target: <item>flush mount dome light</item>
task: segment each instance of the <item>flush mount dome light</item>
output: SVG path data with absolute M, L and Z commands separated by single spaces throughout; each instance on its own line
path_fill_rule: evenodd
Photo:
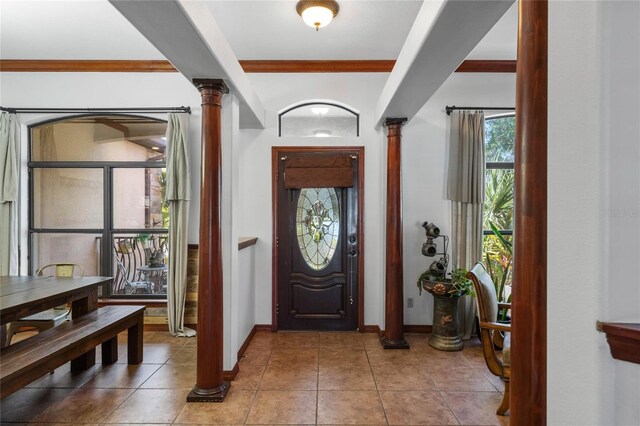
M 337 16 L 339 10 L 339 6 L 337 2 L 333 0 L 302 0 L 297 3 L 296 8 L 297 12 L 302 18 L 307 25 L 313 27 L 317 30 L 328 25 L 335 16 Z

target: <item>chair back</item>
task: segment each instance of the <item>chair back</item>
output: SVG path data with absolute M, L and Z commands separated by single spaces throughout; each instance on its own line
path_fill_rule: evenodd
M 498 304 L 496 294 L 495 286 L 490 276 L 482 263 L 478 262 L 467 274 L 467 278 L 472 280 L 476 294 L 476 297 L 478 309 L 478 314 L 480 322 L 496 322 L 498 315 Z
M 83 275 L 83 270 L 81 266 L 77 264 L 69 263 L 52 263 L 54 264 L 49 264 L 42 267 L 36 271 L 36 276 L 43 276 L 46 270 L 48 273 L 49 271 L 53 272 L 53 276 L 60 277 L 72 277 L 77 272 L 81 278 Z

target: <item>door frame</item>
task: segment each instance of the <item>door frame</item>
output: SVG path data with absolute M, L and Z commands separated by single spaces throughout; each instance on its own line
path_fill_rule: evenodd
M 365 252 L 364 237 L 364 164 L 365 148 L 361 146 L 325 146 L 321 147 L 315 146 L 308 147 L 296 146 L 287 147 L 283 146 L 272 146 L 272 171 L 271 175 L 272 185 L 272 319 L 271 330 L 274 332 L 278 330 L 278 321 L 276 307 L 278 300 L 278 278 L 279 267 L 278 250 L 276 246 L 276 239 L 278 235 L 278 220 L 279 216 L 278 205 L 278 162 L 281 155 L 289 153 L 344 153 L 349 152 L 357 155 L 358 173 L 358 212 L 357 216 L 358 222 L 357 229 L 358 251 L 358 278 L 357 287 L 358 301 L 357 305 L 358 311 L 358 332 L 364 332 L 365 328 L 364 321 L 364 256 Z

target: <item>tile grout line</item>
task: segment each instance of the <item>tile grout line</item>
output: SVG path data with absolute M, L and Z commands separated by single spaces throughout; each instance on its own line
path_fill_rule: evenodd
M 257 398 L 257 395 L 260 390 L 260 387 L 265 374 L 269 365 L 273 352 L 274 343 L 275 337 L 271 342 L 269 353 L 269 357 L 267 359 L 264 370 L 263 370 L 258 383 L 252 399 L 250 403 L 244 420 L 243 425 L 246 425 L 254 403 Z M 276 332 L 271 332 L 274 334 Z
M 320 335 L 318 332 L 317 337 L 318 337 L 317 356 L 317 372 L 316 393 L 316 404 L 315 421 L 315 425 L 318 425 L 319 403 L 319 379 L 320 357 Z
M 386 424 L 388 425 L 390 424 L 388 419 L 387 412 L 381 397 L 380 390 L 378 386 L 378 382 L 377 382 L 373 367 L 370 360 L 368 351 L 366 345 L 365 346 L 365 353 L 367 357 L 368 364 L 371 371 L 376 389 L 376 392 L 382 408 L 383 408 L 383 412 L 385 419 Z

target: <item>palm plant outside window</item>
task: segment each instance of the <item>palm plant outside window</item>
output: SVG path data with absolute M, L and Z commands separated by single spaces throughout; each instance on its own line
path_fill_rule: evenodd
M 509 298 L 512 273 L 511 263 L 512 255 L 510 244 L 513 238 L 514 214 L 514 162 L 515 140 L 515 118 L 513 114 L 490 117 L 485 120 L 486 190 L 486 195 L 483 213 L 483 259 L 495 282 L 499 301 L 504 301 Z

